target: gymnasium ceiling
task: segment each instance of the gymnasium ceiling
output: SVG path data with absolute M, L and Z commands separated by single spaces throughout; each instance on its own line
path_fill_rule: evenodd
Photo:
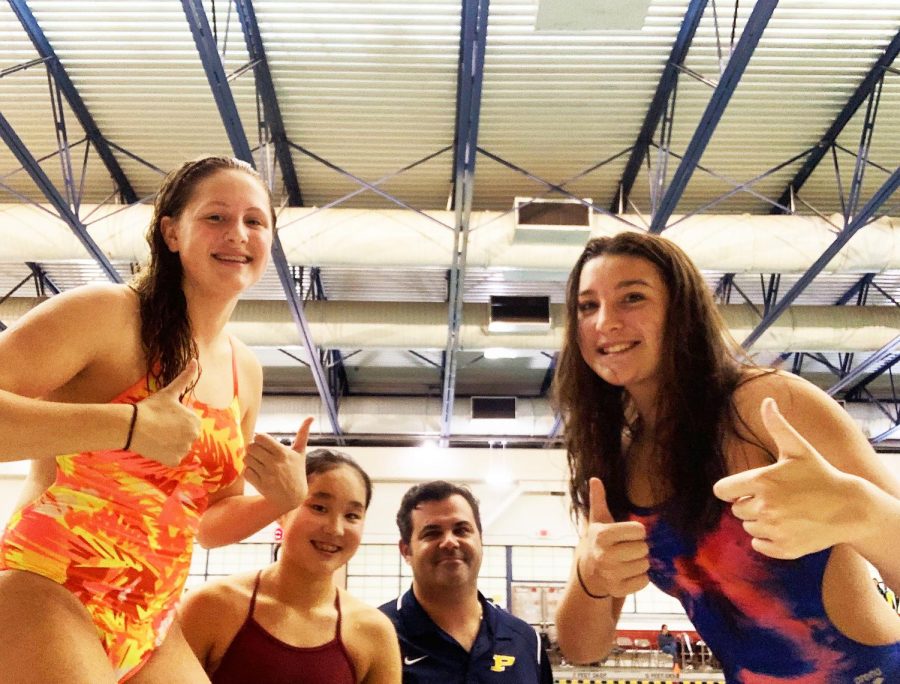
M 627 228 L 679 235 L 729 312 L 733 331 L 763 363 L 780 362 L 848 401 L 873 404 L 892 430 L 898 421 L 892 367 L 900 355 L 900 233 L 896 189 L 900 179 L 900 73 L 893 60 L 900 48 L 900 5 L 894 0 L 527 0 L 328 0 L 5 0 L 0 8 L 0 268 L 0 323 L 7 325 L 41 297 L 93 280 L 128 279 L 142 255 L 137 243 L 162 172 L 188 158 L 220 152 L 251 160 L 270 181 L 282 211 L 279 223 L 285 250 L 237 310 L 247 336 L 265 366 L 267 396 L 291 395 L 319 416 L 317 430 L 370 444 L 438 435 L 457 443 L 502 440 L 533 444 L 553 443 L 558 428 L 546 398 L 558 342 L 565 273 L 587 232 L 548 229 L 531 233 L 516 225 L 515 198 L 560 199 L 588 209 L 594 234 Z M 490 297 L 548 296 L 552 325 L 490 340 L 486 327 Z M 474 395 L 519 397 L 518 418 L 501 426 L 471 422 L 468 401 Z M 822 266 L 847 243 L 852 252 L 841 266 Z M 791 251 L 803 252 L 795 263 L 781 258 Z M 790 318 L 786 335 L 771 337 Z

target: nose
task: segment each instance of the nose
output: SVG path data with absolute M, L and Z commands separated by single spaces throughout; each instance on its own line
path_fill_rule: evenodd
M 338 515 L 339 516 L 329 516 L 326 521 L 325 525 L 325 529 L 328 534 L 336 536 L 341 536 L 343 533 L 343 517 Z
M 606 332 L 618 329 L 621 325 L 621 320 L 614 306 L 603 305 L 598 308 L 594 324 L 595 328 L 598 332 Z
M 448 531 L 441 540 L 440 545 L 440 549 L 451 550 L 459 547 L 459 542 L 455 535 L 452 531 Z
M 226 232 L 226 239 L 230 242 L 240 244 L 247 242 L 249 234 L 249 230 L 240 217 L 236 217 L 229 222 Z

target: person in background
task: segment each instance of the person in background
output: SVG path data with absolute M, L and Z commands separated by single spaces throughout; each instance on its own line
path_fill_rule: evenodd
M 900 586 L 900 556 L 884 539 L 885 530 L 900 530 L 900 486 L 850 417 L 831 397 L 799 377 L 740 361 L 740 350 L 729 338 L 703 276 L 680 248 L 665 238 L 649 234 L 625 233 L 589 240 L 568 282 L 566 332 L 555 381 L 556 400 L 565 421 L 572 501 L 585 522 L 557 618 L 559 645 L 569 661 L 590 663 L 609 650 L 625 597 L 650 583 L 680 600 L 701 638 L 720 659 L 727 681 L 840 683 L 871 680 L 900 681 L 900 618 L 881 600 L 870 579 L 867 561 L 876 567 L 889 586 Z
M 88 285 L 51 297 L 0 333 L 0 460 L 32 459 L 32 472 L 0 543 L 0 679 L 6 684 L 107 684 L 118 681 L 191 683 L 208 681 L 177 627 L 172 628 L 176 605 L 188 575 L 194 539 L 209 547 L 237 542 L 302 502 L 306 491 L 301 455 L 266 435 L 253 435 L 262 389 L 262 370 L 252 351 L 223 331 L 240 295 L 260 279 L 266 268 L 276 219 L 267 185 L 247 163 L 224 157 L 208 157 L 183 164 L 167 176 L 157 196 L 148 236 L 151 258 L 131 285 Z M 243 496 L 244 474 L 262 496 Z M 310 420 L 301 427 L 295 446 L 303 451 Z
M 443 481 L 432 481 L 413 486 L 404 495 L 397 514 L 400 553 L 413 571 L 412 588 L 396 599 L 380 607 L 396 627 L 403 659 L 403 684 L 485 684 L 494 683 L 525 684 L 553 684 L 552 669 L 534 628 L 488 601 L 476 588 L 483 552 L 478 501 L 467 488 Z
M 669 654 L 674 658 L 676 654 L 676 640 L 674 635 L 670 633 L 666 624 L 662 624 L 660 631 L 657 637 L 657 647 L 659 651 Z
M 214 684 L 399 684 L 401 667 L 396 634 L 389 620 L 376 609 L 366 605 L 335 584 L 335 576 L 359 548 L 365 516 L 372 494 L 372 484 L 367 474 L 350 456 L 338 451 L 317 448 L 307 456 L 306 469 L 309 491 L 304 504 L 282 517 L 283 541 L 276 561 L 261 571 L 224 578 L 187 593 L 180 609 L 180 620 L 185 637 Z

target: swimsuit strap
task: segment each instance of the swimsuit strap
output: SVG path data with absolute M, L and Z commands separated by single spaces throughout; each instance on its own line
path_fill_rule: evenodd
M 229 343 L 231 347 L 232 364 L 233 382 L 233 387 L 234 397 L 238 396 L 239 387 L 238 382 L 238 371 L 237 362 L 234 345 L 233 339 L 229 336 Z
M 255 581 L 248 612 L 248 617 L 252 619 L 254 611 L 256 599 L 260 583 L 262 569 L 257 574 Z

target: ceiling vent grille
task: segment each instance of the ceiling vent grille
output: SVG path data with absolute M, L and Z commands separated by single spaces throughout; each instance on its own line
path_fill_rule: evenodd
M 514 204 L 516 225 L 515 240 L 519 242 L 544 242 L 568 244 L 584 244 L 589 237 L 592 225 L 592 212 L 589 206 L 575 199 L 561 200 L 557 199 L 553 200 L 517 197 Z M 583 201 L 590 203 L 590 198 Z
M 550 296 L 492 296 L 490 298 L 488 333 L 524 333 L 547 332 L 551 327 Z
M 516 417 L 516 397 L 477 396 L 471 397 L 471 418 L 483 420 L 514 420 Z

